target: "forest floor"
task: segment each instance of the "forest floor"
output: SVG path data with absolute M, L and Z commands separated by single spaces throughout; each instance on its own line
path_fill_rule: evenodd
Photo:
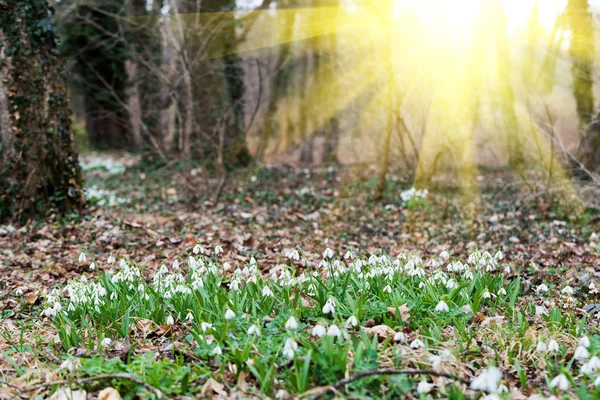
M 593 305 L 600 302 L 600 188 L 589 183 L 555 182 L 550 187 L 534 176 L 527 182 L 504 171 L 481 171 L 478 188 L 455 190 L 450 183 L 431 190 L 425 198 L 401 199 L 410 195 L 411 176 L 391 175 L 383 201 L 374 201 L 376 170 L 365 166 L 303 169 L 286 166 L 259 167 L 229 176 L 220 194 L 220 181 L 199 170 L 183 178 L 174 167 L 141 167 L 133 157 L 90 155 L 83 158 L 90 209 L 85 216 L 66 221 L 32 221 L 24 226 L 0 225 L 0 398 L 64 397 L 73 385 L 72 397 L 94 394 L 112 385 L 125 397 L 207 397 L 236 398 L 347 396 L 355 398 L 427 397 L 476 398 L 486 393 L 494 398 L 598 397 L 600 385 L 600 331 Z

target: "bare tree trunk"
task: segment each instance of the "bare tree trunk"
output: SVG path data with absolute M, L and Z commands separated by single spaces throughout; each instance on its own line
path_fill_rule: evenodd
M 66 88 L 66 79 L 62 74 L 63 64 L 57 55 L 55 30 L 50 21 L 51 10 L 47 3 L 33 0 L 12 1 L 0 0 L 0 31 L 6 39 L 0 46 L 0 50 L 12 55 L 10 60 L 0 58 L 0 67 L 6 70 L 8 93 L 8 107 L 11 138 L 9 149 L 1 145 L 2 169 L 0 173 L 0 218 L 14 217 L 19 218 L 47 213 L 53 210 L 63 213 L 80 209 L 85 204 L 81 188 L 82 180 L 76 154 L 74 150 Z
M 580 146 L 580 155 L 583 165 L 590 171 L 600 166 L 600 121 L 598 121 L 598 114 L 595 110 L 593 88 L 593 68 L 595 49 L 593 22 L 593 17 L 587 0 L 569 0 L 567 10 L 569 25 L 572 32 L 571 46 L 569 51 L 572 60 L 573 92 L 577 106 L 577 111 L 579 118 L 580 128 L 583 136 Z

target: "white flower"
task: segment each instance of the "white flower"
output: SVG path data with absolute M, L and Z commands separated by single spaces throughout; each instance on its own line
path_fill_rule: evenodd
M 405 342 L 406 340 L 406 338 L 403 332 L 397 332 L 394 334 L 393 341 L 396 342 Z
M 112 344 L 112 340 L 109 338 L 104 338 L 101 342 L 101 347 L 106 347 L 111 345 Z
M 383 290 L 383 291 L 387 293 L 391 293 L 392 291 L 392 289 L 390 285 L 388 285 L 384 287 Z
M 593 356 L 588 362 L 582 365 L 581 369 L 581 373 L 584 374 L 592 374 L 596 372 L 600 367 L 600 360 L 597 356 Z
M 596 378 L 594 382 L 594 386 L 596 387 L 600 386 L 600 376 Z
M 217 255 L 224 252 L 223 248 L 219 245 L 217 245 L 214 250 L 215 254 L 216 255 Z
M 349 250 L 345 253 L 344 258 L 344 259 L 349 260 L 347 259 L 351 259 L 353 258 L 353 254 L 351 250 Z
M 565 294 L 572 295 L 574 292 L 573 288 L 567 285 L 562 289 L 561 293 Z
M 86 262 L 86 258 L 87 259 L 84 251 L 82 251 L 79 256 L 78 261 L 81 262 Z
M 589 353 L 587 349 L 583 346 L 578 346 L 574 354 L 574 358 L 579 361 L 582 361 L 588 358 L 589 357 Z
M 347 319 L 346 324 L 345 323 L 346 328 L 354 327 L 358 325 L 358 319 L 353 315 Z
M 473 390 L 485 391 L 489 393 L 493 393 L 497 392 L 499 383 L 502 378 L 501 372 L 494 366 L 491 366 L 486 369 L 478 376 L 471 382 L 470 387 Z
M 434 386 L 435 385 L 427 382 L 428 381 L 423 380 L 421 381 L 420 381 L 417 387 L 417 393 L 421 394 L 425 394 L 429 393 Z
M 536 316 L 549 315 L 548 312 L 547 308 L 544 306 L 543 305 L 541 306 L 536 305 L 535 308 L 535 312 Z
M 271 290 L 268 286 L 264 286 L 262 290 L 262 296 L 265 297 L 272 297 L 274 296 L 272 291 Z
M 447 312 L 449 311 L 449 307 L 445 301 L 441 300 L 440 300 L 438 304 L 436 305 L 435 310 L 437 312 Z
M 495 253 L 494 258 L 499 261 L 503 259 L 504 257 L 503 253 L 500 250 Z
M 581 346 L 586 347 L 586 348 L 590 346 L 591 343 L 590 342 L 589 338 L 586 336 L 584 336 L 580 338 L 579 343 Z
M 536 292 L 548 292 L 549 290 L 548 286 L 547 285 L 543 283 L 536 287 Z
M 260 329 L 257 325 L 253 324 L 248 328 L 247 333 L 249 335 L 253 335 L 260 336 Z
M 594 282 L 591 282 L 588 287 L 591 291 L 595 290 L 596 288 L 596 286 Z
M 420 340 L 419 339 L 415 339 L 410 343 L 410 347 L 414 349 L 417 349 L 421 347 L 424 347 L 424 343 Z
M 96 269 L 96 265 L 95 262 L 92 262 L 89 266 L 89 270 L 92 271 L 94 271 Z
M 108 264 L 112 264 L 115 263 L 116 260 L 115 259 L 112 254 L 108 256 L 107 262 Z
M 213 328 L 213 325 L 209 323 L 205 322 L 202 322 L 201 325 L 201 329 L 204 333 L 205 332 L 208 330 Z
M 550 383 L 549 387 L 552 388 L 558 387 L 561 391 L 565 391 L 569 389 L 570 385 L 570 383 L 568 379 L 564 374 L 559 374 L 561 375 L 556 376 Z
M 537 344 L 536 348 L 536 352 L 545 352 L 547 350 L 547 346 L 543 341 L 539 341 Z
M 179 259 L 175 259 L 172 265 L 173 269 L 177 270 L 178 268 L 179 270 L 180 264 L 178 260 Z
M 68 359 L 64 361 L 63 361 L 60 366 L 60 369 L 66 369 L 70 372 L 73 372 L 74 368 L 75 370 L 75 365 L 72 359 Z
M 220 346 L 218 344 L 213 351 L 213 355 L 222 355 L 222 350 Z
M 450 257 L 450 255 L 448 251 L 445 250 L 441 252 L 439 256 L 442 260 L 448 260 Z
M 288 252 L 287 257 L 291 260 L 299 261 L 300 257 L 299 253 L 297 249 L 291 250 L 293 251 Z
M 333 314 L 335 311 L 335 303 L 333 299 L 334 298 L 329 298 L 326 302 L 322 309 L 323 314 L 327 314 L 329 313 Z
M 328 247 L 327 247 L 323 254 L 323 258 L 330 259 L 334 257 L 334 252 Z
M 231 267 L 230 263 L 226 262 L 223 265 L 223 269 L 224 271 L 228 271 L 231 270 L 232 267 Z
M 174 325 L 174 319 L 170 314 L 166 319 L 166 324 L 169 325 Z
M 230 320 L 234 318 L 235 318 L 236 315 L 235 312 L 230 309 L 227 309 L 225 313 L 225 319 L 229 321 Z
M 553 339 L 549 342 L 548 347 L 548 351 L 552 352 L 556 352 L 560 350 L 560 348 L 556 340 Z
M 298 329 L 298 323 L 294 316 L 290 316 L 286 323 L 285 324 L 285 329 L 291 329 L 293 330 Z
M 283 355 L 287 357 L 288 359 L 292 359 L 293 358 L 295 353 L 298 348 L 298 344 L 291 338 L 288 338 L 284 344 Z
M 504 288 L 500 288 L 498 292 L 499 297 L 500 296 L 503 296 L 507 294 L 506 290 Z
M 253 257 L 255 256 L 251 256 L 249 263 L 250 266 L 257 266 L 257 262 L 255 258 Z
M 326 328 L 322 325 L 315 325 L 312 330 L 311 334 L 315 337 L 322 337 L 326 335 L 327 333 L 327 332 Z
M 16 295 L 19 296 L 23 295 L 23 291 L 20 287 L 16 289 L 15 292 Z
M 327 330 L 327 336 L 332 336 L 339 337 L 342 333 L 338 326 L 334 324 L 331 324 Z
M 489 299 L 491 297 L 491 293 L 487 290 L 484 290 L 486 291 L 482 294 L 482 298 L 487 299 Z
M 204 249 L 198 242 L 193 249 L 193 254 L 198 255 L 196 254 L 203 253 L 204 253 Z
M 192 322 L 194 319 L 194 317 L 192 313 L 190 312 L 189 311 L 186 317 L 186 319 L 188 322 Z

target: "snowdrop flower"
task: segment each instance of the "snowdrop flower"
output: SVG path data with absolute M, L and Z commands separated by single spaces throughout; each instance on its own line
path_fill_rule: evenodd
M 260 329 L 257 325 L 253 324 L 248 328 L 247 333 L 249 335 L 253 335 L 260 336 Z
M 75 365 L 72 359 L 68 359 L 64 361 L 63 361 L 60 366 L 60 369 L 65 369 L 69 371 L 69 372 L 73 372 L 74 368 L 75 370 Z
M 284 345 L 283 354 L 285 356 L 289 359 L 293 359 L 294 355 L 298 348 L 298 344 L 291 338 L 288 338 L 285 343 Z
M 213 351 L 212 354 L 216 356 L 221 355 L 222 355 L 222 350 L 220 346 L 218 344 Z
M 173 269 L 178 270 L 180 266 L 179 260 L 175 259 L 172 265 Z
M 226 262 L 223 265 L 223 269 L 224 271 L 228 271 L 231 270 L 232 267 L 231 267 L 230 263 Z
M 104 338 L 101 342 L 101 347 L 106 347 L 111 345 L 112 344 L 112 340 L 109 338 Z
M 189 311 L 186 317 L 186 320 L 191 323 L 194 319 L 194 317 L 192 313 L 190 312 Z
M 547 350 L 547 346 L 546 345 L 543 341 L 539 341 L 537 344 L 536 348 L 536 352 L 545 352 Z
M 294 316 L 290 316 L 286 323 L 285 324 L 285 329 L 289 329 L 293 330 L 298 329 L 298 323 Z
M 110 264 L 114 264 L 116 260 L 115 259 L 112 254 L 108 256 L 107 263 Z
M 548 292 L 549 290 L 548 286 L 545 284 L 543 283 L 536 287 L 536 292 Z
M 499 297 L 500 296 L 503 296 L 507 294 L 506 290 L 504 288 L 500 288 L 498 292 Z
M 421 381 L 420 381 L 417 387 L 417 393 L 421 394 L 425 394 L 429 393 L 434 386 L 435 385 L 427 382 L 428 381 L 423 380 Z
M 557 376 L 550 382 L 549 388 L 557 388 L 562 391 L 567 391 L 570 387 L 570 383 L 568 379 L 564 374 L 561 374 Z
M 596 285 L 593 283 L 595 282 L 591 282 L 588 287 L 591 291 L 592 291 L 596 289 Z
M 600 376 L 596 378 L 594 382 L 594 386 L 596 387 L 600 386 Z
M 390 285 L 388 285 L 384 287 L 383 290 L 383 291 L 387 293 L 391 293 L 392 291 L 392 289 Z
M 19 296 L 23 295 L 23 291 L 20 287 L 16 289 L 15 292 L 16 295 Z
M 435 310 L 437 312 L 447 312 L 449 311 L 449 307 L 445 301 L 441 300 L 440 300 L 438 304 L 436 305 Z
M 406 341 L 406 338 L 403 332 L 397 332 L 394 334 L 393 341 L 396 342 L 400 342 L 402 343 Z
M 494 366 L 491 366 L 486 369 L 470 383 L 470 389 L 475 390 L 484 391 L 489 393 L 493 393 L 497 392 L 499 383 L 502 378 L 501 372 Z
M 582 365 L 581 369 L 581 373 L 584 374 L 590 374 L 595 373 L 599 368 L 600 370 L 600 359 L 596 356 L 594 356 L 586 363 Z
M 329 313 L 333 314 L 335 311 L 335 304 L 333 298 L 329 298 L 326 302 L 322 309 L 323 314 L 329 314 Z
M 78 261 L 81 262 L 86 262 L 86 255 L 84 251 L 82 251 L 79 256 Z
M 328 247 L 327 247 L 323 254 L 323 258 L 330 259 L 334 257 L 334 252 Z
M 264 286 L 262 290 L 262 296 L 265 297 L 272 297 L 274 296 L 272 291 L 271 290 L 268 286 Z
M 225 319 L 229 321 L 230 320 L 234 318 L 235 318 L 236 315 L 235 312 L 230 309 L 227 309 L 225 313 Z
M 198 242 L 193 249 L 193 254 L 198 255 L 200 253 L 204 254 L 204 249 Z
M 299 253 L 297 249 L 295 249 L 291 251 L 287 254 L 288 259 L 296 261 L 299 261 L 300 257 Z
M 552 352 L 556 352 L 560 350 L 560 348 L 556 340 L 555 341 L 554 339 L 550 341 L 548 345 L 548 351 Z
M 562 289 L 561 293 L 565 294 L 572 295 L 574 292 L 573 288 L 567 285 Z
M 504 257 L 503 253 L 500 250 L 495 253 L 494 258 L 499 261 L 503 259 Z
M 174 319 L 170 314 L 166 319 L 166 324 L 169 325 L 174 325 Z
M 322 337 L 326 335 L 327 331 L 325 327 L 321 325 L 315 325 L 312 330 L 311 334 L 315 337 Z
M 331 324 L 327 330 L 327 336 L 332 336 L 339 337 L 342 333 L 338 326 L 334 324 Z
M 257 262 L 255 258 L 254 257 L 253 255 L 250 259 L 249 264 L 251 266 L 257 266 Z
M 586 347 L 586 348 L 590 346 L 591 343 L 590 342 L 589 338 L 586 336 L 584 336 L 580 338 L 579 343 L 581 346 Z
M 202 322 L 201 325 L 201 329 L 204 333 L 205 332 L 208 330 L 213 328 L 213 325 L 209 323 L 205 322 Z
M 445 250 L 441 252 L 439 256 L 442 260 L 446 261 L 447 260 L 450 258 L 450 255 L 448 251 Z
M 589 357 L 589 353 L 587 349 L 583 346 L 578 346 L 574 354 L 574 358 L 579 361 L 582 361 L 588 358 Z
M 224 252 L 223 248 L 219 245 L 216 245 L 214 249 L 215 255 L 217 255 Z
M 488 290 L 484 290 L 486 291 L 482 294 L 482 298 L 487 299 L 491 298 L 491 294 Z
M 535 314 L 536 316 L 549 315 L 547 308 L 544 306 L 543 305 L 541 306 L 536 305 L 535 308 Z
M 358 319 L 353 315 L 347 319 L 346 324 L 345 323 L 346 328 L 354 327 L 358 325 Z
M 89 266 L 89 270 L 92 271 L 94 271 L 96 269 L 96 265 L 95 262 L 92 262 Z
M 423 342 L 421 340 L 417 339 L 414 340 L 414 341 L 410 343 L 410 347 L 414 349 L 417 349 L 425 346 Z
M 348 260 L 349 259 L 353 259 L 353 254 L 351 250 L 349 250 L 345 253 L 344 258 L 344 259 Z

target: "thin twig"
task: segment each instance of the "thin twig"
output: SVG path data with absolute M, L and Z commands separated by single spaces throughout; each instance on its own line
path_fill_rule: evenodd
M 315 396 L 312 400 L 316 400 L 321 398 L 331 391 L 335 391 L 350 383 L 370 376 L 379 375 L 426 375 L 438 377 L 445 377 L 464 384 L 469 384 L 469 381 L 455 375 L 433 370 L 401 370 L 390 368 L 385 369 L 378 369 L 360 372 L 356 373 L 345 379 L 343 379 L 332 385 L 327 387 L 322 387 L 323 391 Z M 301 398 L 301 395 L 297 396 Z
M 155 394 L 159 398 L 164 399 L 169 398 L 164 395 L 162 391 L 155 387 L 130 374 L 122 373 L 118 373 L 116 374 L 109 374 L 71 380 L 62 380 L 44 383 L 32 386 L 28 388 L 22 389 L 22 392 L 28 392 L 35 391 L 40 389 L 58 385 L 71 385 L 73 384 L 80 385 L 84 383 L 104 380 L 113 379 L 121 379 L 128 380 L 144 387 Z

